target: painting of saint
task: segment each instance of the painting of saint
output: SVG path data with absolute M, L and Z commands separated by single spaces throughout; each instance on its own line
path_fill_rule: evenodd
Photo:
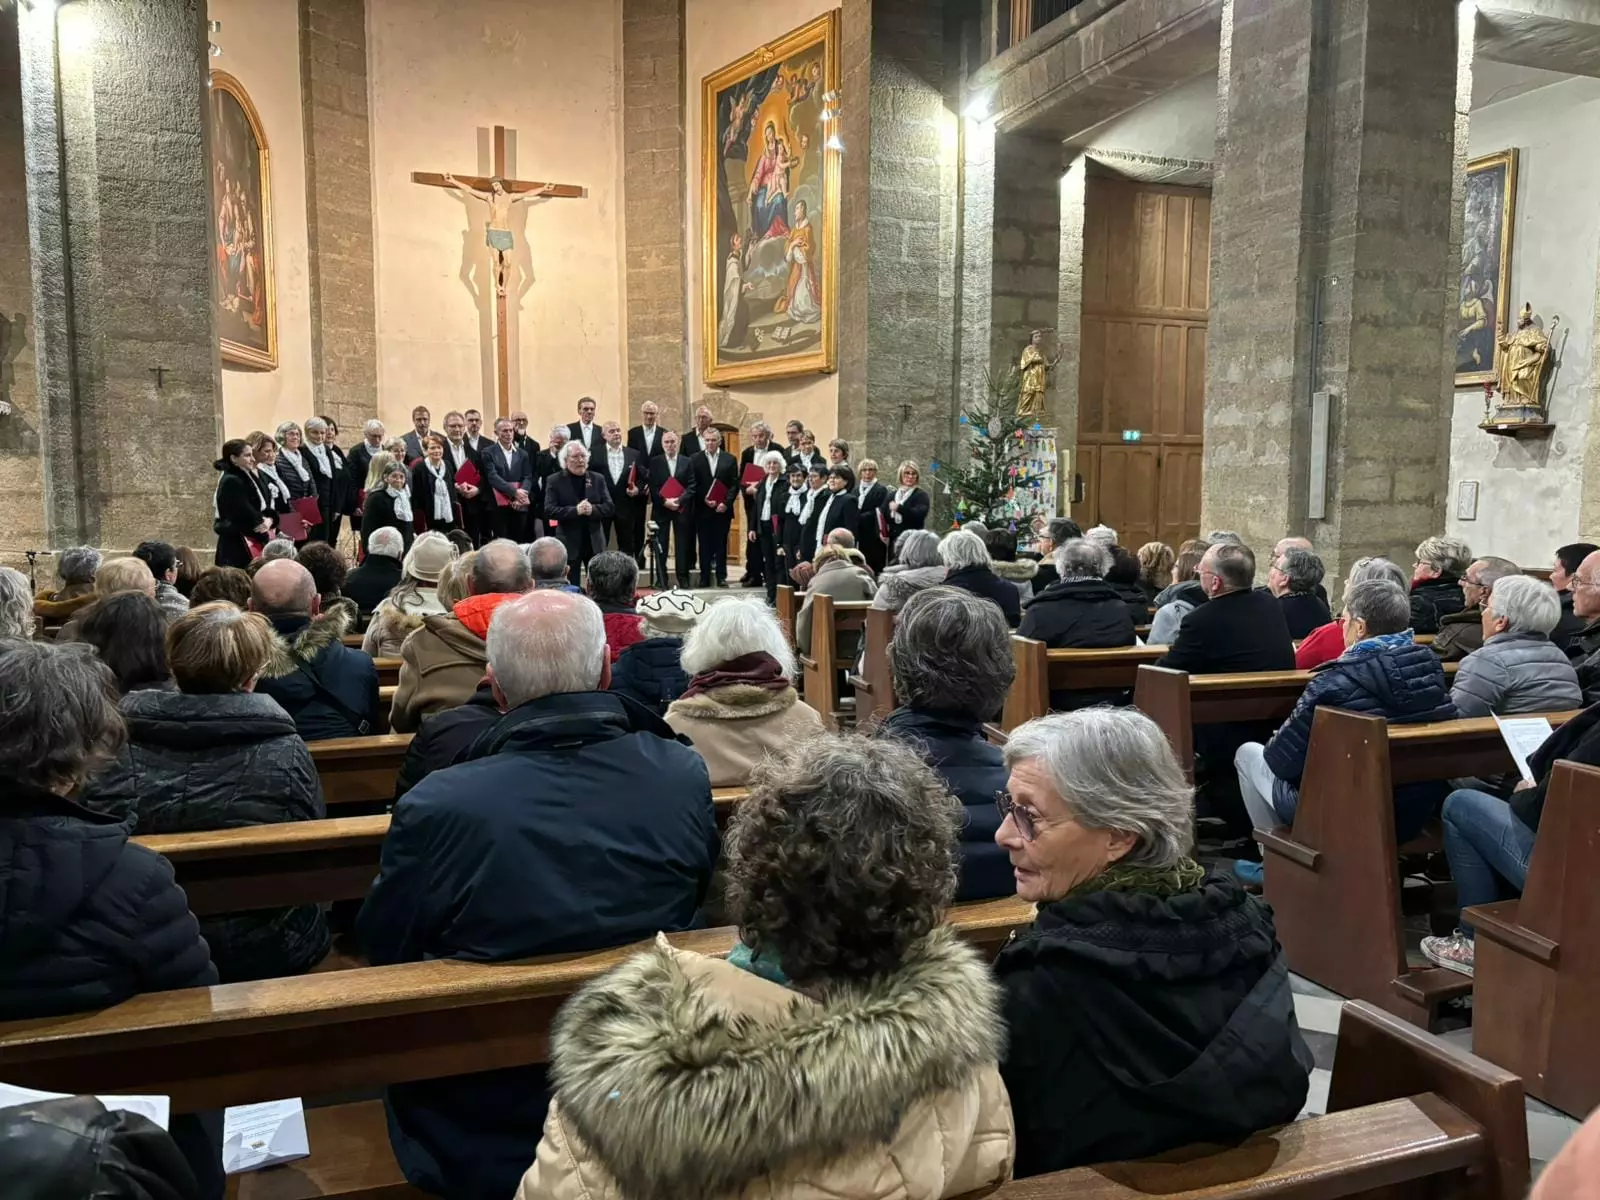
M 1496 346 L 1507 330 L 1512 238 L 1515 215 L 1517 151 L 1513 149 L 1475 160 L 1468 164 L 1465 192 L 1465 208 L 1459 285 L 1455 377 L 1456 386 L 1479 384 L 1496 378 Z
M 271 370 L 277 363 L 268 147 L 257 112 L 238 80 L 224 71 L 212 73 L 210 108 L 213 190 L 213 267 L 216 279 L 217 320 L 223 361 Z
M 702 279 L 707 384 L 718 384 L 832 371 L 836 363 L 839 150 L 828 148 L 829 97 L 837 92 L 838 14 L 835 10 L 707 77 L 703 80 Z

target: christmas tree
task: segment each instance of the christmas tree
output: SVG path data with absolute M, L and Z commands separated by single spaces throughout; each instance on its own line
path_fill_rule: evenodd
M 956 454 L 965 453 L 967 461 L 963 467 L 935 460 L 930 467 L 952 504 L 955 524 L 977 519 L 990 528 L 1015 528 L 1035 511 L 1052 505 L 1055 497 L 1043 494 L 1044 477 L 1034 468 L 1035 443 L 1043 432 L 1038 424 L 1017 414 L 1021 378 L 1014 367 L 998 377 L 987 373 L 983 396 L 959 415 L 963 445 L 957 445 Z

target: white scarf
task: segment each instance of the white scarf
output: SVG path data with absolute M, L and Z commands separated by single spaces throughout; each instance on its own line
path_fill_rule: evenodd
M 765 525 L 771 518 L 771 503 L 773 491 L 776 481 L 775 477 L 769 476 L 764 482 L 763 500 L 760 515 L 761 522 Z
M 803 517 L 803 509 L 806 503 L 808 493 L 806 489 L 802 487 L 789 493 L 785 510 L 787 514 Z
M 864 503 L 865 497 L 874 485 L 873 483 L 865 482 L 859 483 L 858 498 L 858 503 Z
M 392 499 L 395 520 L 407 526 L 412 525 L 413 519 L 409 494 L 404 490 L 397 491 L 389 486 L 384 489 Z
M 310 450 L 321 466 L 325 474 L 331 476 L 332 470 L 325 443 L 309 446 Z
M 903 505 L 911 494 L 916 490 L 915 487 L 905 487 L 903 486 L 896 489 L 895 499 L 898 505 Z
M 827 493 L 831 498 L 831 494 L 824 484 L 822 488 L 806 490 L 802 511 L 800 515 L 802 523 L 809 522 L 813 511 L 816 495 Z
M 297 473 L 303 481 L 310 482 L 310 476 L 304 464 L 301 456 L 302 452 L 298 450 L 290 450 L 285 447 L 280 447 L 279 458 L 288 461 L 295 469 Z
M 444 465 L 442 461 L 436 466 L 430 461 L 425 459 L 424 465 L 434 478 L 432 513 L 433 519 L 437 521 L 448 522 L 453 519 L 453 507 L 445 480 Z
M 274 492 L 280 494 L 286 502 L 290 496 L 287 487 L 277 474 L 275 467 L 264 463 L 257 463 L 258 475 L 265 475 L 269 482 L 269 485 Z M 276 498 L 271 502 L 275 511 L 276 508 Z
M 826 529 L 827 516 L 833 502 L 842 493 L 827 489 L 827 496 L 817 520 L 818 536 L 822 536 Z

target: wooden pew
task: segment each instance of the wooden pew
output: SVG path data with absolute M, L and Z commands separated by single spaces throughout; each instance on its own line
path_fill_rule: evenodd
M 331 812 L 342 806 L 380 803 L 386 805 L 393 799 L 396 777 L 414 735 L 407 733 L 341 739 L 320 740 L 307 743 L 321 782 L 325 804 Z
M 811 595 L 812 617 L 809 652 L 799 654 L 799 663 L 802 669 L 802 698 L 819 713 L 828 729 L 837 730 L 840 726 L 841 705 L 839 693 L 838 672 L 854 665 L 841 660 L 837 651 L 839 633 L 863 630 L 870 605 L 869 601 L 836 601 L 826 593 L 816 592 Z
M 848 678 L 856 696 L 856 729 L 865 733 L 895 710 L 894 680 L 890 662 L 889 649 L 894 627 L 894 613 L 868 607 L 864 629 L 862 670 L 858 673 L 851 673 Z
M 378 710 L 374 723 L 374 732 L 380 734 L 387 734 L 390 729 L 390 718 L 396 693 L 398 689 L 397 684 L 385 685 L 380 681 Z
M 781 584 L 776 588 L 775 608 L 778 619 L 784 630 L 787 639 L 792 648 L 796 646 L 795 633 L 795 620 L 799 607 L 795 588 L 788 584 Z
M 397 688 L 401 663 L 401 659 L 397 657 L 374 657 L 373 662 L 377 670 L 380 688 Z M 392 706 L 392 692 L 389 702 Z M 387 713 L 387 704 L 384 709 Z
M 1008 732 L 1028 720 L 1044 715 L 1050 711 L 1050 693 L 1056 691 L 1127 689 L 1134 687 L 1136 674 L 1141 665 L 1155 662 L 1166 653 L 1166 647 L 1128 647 L 1105 649 L 1049 649 L 1044 642 L 1013 635 L 1012 642 L 1016 673 L 999 726 Z
M 1522 898 L 1468 909 L 1464 917 L 1475 928 L 1474 1053 L 1523 1077 L 1528 1093 L 1580 1119 L 1600 1103 L 1600 1029 L 1595 1020 L 1595 1000 L 1600 994 L 1600 789 L 1600 769 L 1562 761 L 1553 770 Z
M 1423 725 L 1391 725 L 1383 719 L 1334 709 L 1317 710 L 1294 825 L 1255 832 L 1264 849 L 1265 895 L 1275 911 L 1277 932 L 1291 970 L 1342 995 L 1366 1000 L 1427 1028 L 1443 1001 L 1473 991 L 1471 978 L 1439 968 L 1411 969 L 1407 963 L 1401 917 L 1400 847 L 1396 845 L 1392 792 L 1398 784 L 1502 773 L 1514 767 L 1492 718 L 1467 719 Z M 1557 726 L 1574 713 L 1546 714 Z
M 1455 1055 L 1423 1033 L 1366 1004 L 1354 1002 L 1343 1007 L 1326 1114 L 1262 1132 L 1235 1147 L 1195 1146 L 1144 1160 L 1084 1167 L 1013 1182 L 993 1193 L 995 1200 L 1218 1200 L 1266 1197 L 1303 1200 L 1358 1196 L 1398 1200 L 1437 1200 L 1441 1197 L 1477 1197 L 1481 1200 L 1522 1200 L 1530 1179 L 1523 1089 L 1515 1076 L 1473 1057 Z

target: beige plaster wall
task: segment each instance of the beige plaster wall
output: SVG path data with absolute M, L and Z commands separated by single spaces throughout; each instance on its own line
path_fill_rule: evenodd
M 494 408 L 493 277 L 483 231 L 487 205 L 452 192 L 411 183 L 412 170 L 488 174 L 492 161 L 488 130 L 497 123 L 508 127 L 508 169 L 518 177 L 584 185 L 587 197 L 519 203 L 513 224 L 522 279 L 512 296 L 511 409 L 524 408 L 540 441 L 554 420 L 573 420 L 579 395 L 596 397 L 602 418 L 625 412 L 620 202 L 620 0 L 383 0 L 368 7 L 380 415 L 391 428 L 408 428 L 411 407 L 426 402 L 438 417 L 448 408 Z
M 715 392 L 704 384 L 704 332 L 701 305 L 703 240 L 702 233 L 701 174 L 703 139 L 701 134 L 703 78 L 737 58 L 838 6 L 837 0 L 798 0 L 790 4 L 737 4 L 724 0 L 687 0 L 685 61 L 688 91 L 686 151 L 688 158 L 686 177 L 689 224 L 688 303 L 690 336 L 691 398 L 717 409 Z M 836 433 L 838 421 L 838 375 L 812 375 L 736 386 L 726 391 L 753 414 L 760 414 L 777 428 L 781 441 L 783 423 L 790 419 L 803 420 L 824 443 Z M 848 105 L 843 133 L 848 151 Z
M 222 31 L 212 37 L 224 51 L 212 64 L 239 78 L 259 113 L 268 145 L 272 188 L 273 270 L 275 278 L 279 367 L 274 371 L 262 371 L 224 364 L 222 382 L 225 432 L 232 437 L 257 429 L 272 429 L 283 420 L 304 421 L 311 414 L 312 374 L 304 138 L 299 65 L 297 0 L 208 0 L 211 19 L 222 21 Z

